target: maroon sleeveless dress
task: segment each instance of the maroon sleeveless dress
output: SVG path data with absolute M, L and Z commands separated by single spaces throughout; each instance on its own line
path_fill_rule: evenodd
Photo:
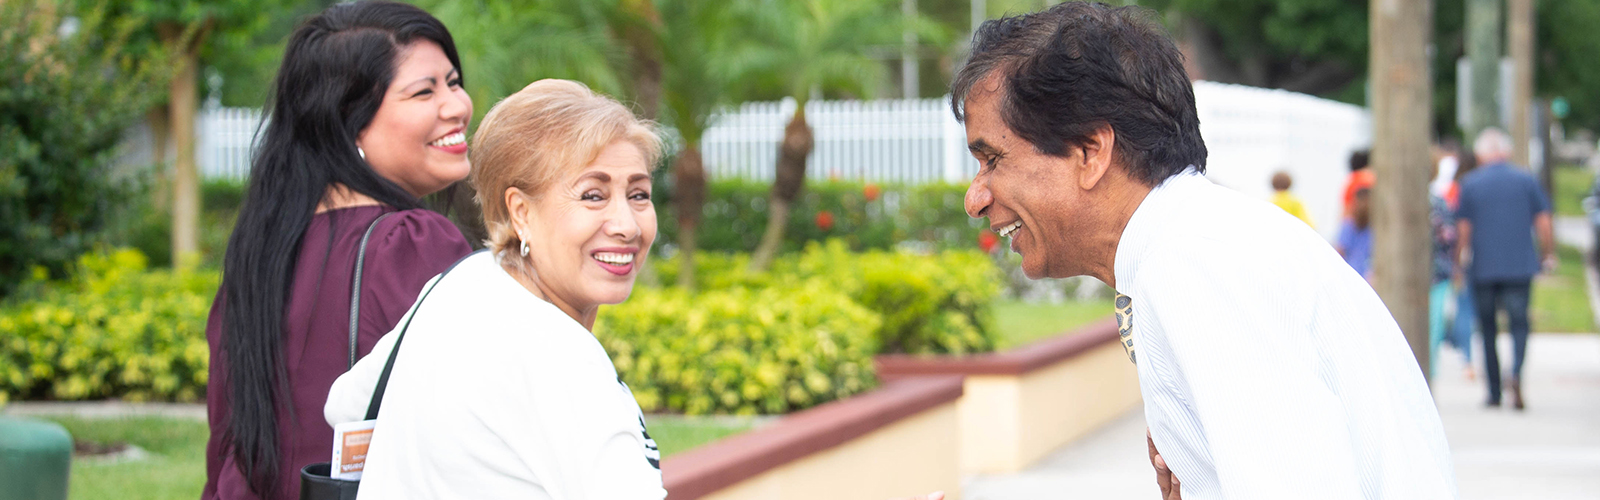
M 395 212 L 375 226 L 366 249 L 358 324 L 358 357 L 367 353 L 379 338 L 389 332 L 414 302 L 426 282 L 472 250 L 458 228 L 440 214 L 422 209 L 398 211 L 384 206 L 362 206 L 333 210 L 315 215 L 302 240 L 284 313 L 284 353 L 292 410 L 279 415 L 281 483 L 274 500 L 299 499 L 299 469 L 308 464 L 330 460 L 333 430 L 323 419 L 323 407 L 332 382 L 347 369 L 349 352 L 349 314 L 353 272 L 360 240 L 371 223 L 382 213 Z M 207 391 L 208 417 L 211 433 L 207 446 L 207 480 L 202 493 L 202 500 L 259 499 L 234 461 L 230 444 L 223 439 L 230 418 L 226 360 L 222 356 L 221 331 L 225 300 L 220 290 L 209 314 L 206 332 L 211 353 Z

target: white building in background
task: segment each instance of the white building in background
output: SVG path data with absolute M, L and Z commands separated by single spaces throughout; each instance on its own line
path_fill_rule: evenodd
M 1303 199 L 1320 233 L 1331 240 L 1337 234 L 1350 153 L 1370 145 L 1371 126 L 1367 111 L 1361 107 L 1285 91 L 1199 81 L 1193 83 L 1201 128 L 1208 150 L 1208 175 L 1214 182 L 1264 200 L 1271 196 L 1270 177 L 1280 169 L 1294 176 L 1294 192 Z M 814 131 L 815 147 L 808 166 L 808 176 L 815 180 L 838 179 L 889 183 L 968 182 L 979 167 L 967 151 L 964 128 L 954 120 L 947 98 L 861 101 L 811 101 L 805 114 Z M 740 177 L 769 182 L 773 178 L 778 145 L 796 104 L 792 101 L 744 103 L 721 114 L 702 139 L 702 154 L 709 177 L 716 178 Z M 197 122 L 199 133 L 198 159 L 203 176 L 241 179 L 248 175 L 251 143 L 261 119 L 258 109 L 213 108 L 203 110 Z

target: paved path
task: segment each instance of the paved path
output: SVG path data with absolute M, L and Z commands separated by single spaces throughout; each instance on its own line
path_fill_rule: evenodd
M 1529 410 L 1520 413 L 1507 409 L 1485 409 L 1480 405 L 1486 394 L 1482 382 L 1464 379 L 1460 354 L 1445 348 L 1441 352 L 1433 388 L 1454 457 L 1461 500 L 1537 499 L 1541 500 L 1600 499 L 1600 334 L 1535 334 L 1531 339 L 1524 376 Z M 1012 475 L 971 477 L 964 484 L 964 498 L 978 500 L 1033 499 L 1045 498 L 1113 500 L 1124 499 L 1154 500 L 1159 496 L 1146 455 L 1142 410 L 1134 411 L 1087 438 L 1064 447 L 1026 471 Z M 1509 362 L 1509 340 L 1503 341 L 1502 354 Z

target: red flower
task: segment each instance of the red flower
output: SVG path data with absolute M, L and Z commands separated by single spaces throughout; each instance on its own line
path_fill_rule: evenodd
M 999 237 L 991 231 L 986 230 L 981 232 L 978 238 L 978 243 L 981 249 L 985 252 L 992 252 L 999 243 Z
M 829 231 L 833 227 L 834 221 L 834 216 L 828 211 L 824 210 L 819 212 L 816 217 L 815 224 L 823 231 Z
M 871 202 L 877 200 L 881 193 L 881 189 L 878 185 L 869 183 L 864 188 L 863 193 L 866 201 Z

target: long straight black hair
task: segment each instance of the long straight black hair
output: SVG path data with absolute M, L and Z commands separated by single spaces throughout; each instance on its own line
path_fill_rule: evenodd
M 223 288 L 225 307 L 221 339 L 230 416 L 223 439 L 253 491 L 268 498 L 281 486 L 281 457 L 279 415 L 293 412 L 284 357 L 284 313 L 302 238 L 328 188 L 338 183 L 397 209 L 419 208 L 419 199 L 374 171 L 358 152 L 355 140 L 373 119 L 394 76 L 398 54 L 409 44 L 425 40 L 437 43 L 458 71 L 461 65 L 451 35 L 440 21 L 415 6 L 387 1 L 366 1 L 335 5 L 300 25 L 291 37 L 273 87 L 259 149 L 254 156 L 248 190 L 225 254 Z

